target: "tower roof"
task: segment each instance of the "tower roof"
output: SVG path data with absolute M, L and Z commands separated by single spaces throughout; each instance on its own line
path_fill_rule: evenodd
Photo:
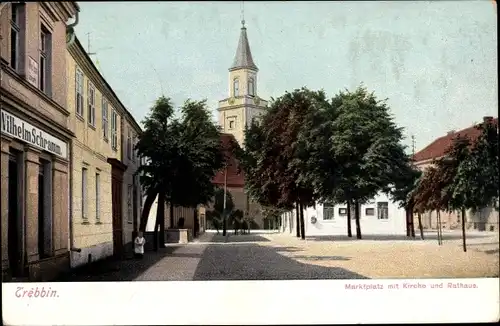
M 245 68 L 252 69 L 257 71 L 258 69 L 253 60 L 247 36 L 246 29 L 244 25 L 244 21 L 242 21 L 242 26 L 238 45 L 235 57 L 232 65 L 230 71 L 238 69 Z

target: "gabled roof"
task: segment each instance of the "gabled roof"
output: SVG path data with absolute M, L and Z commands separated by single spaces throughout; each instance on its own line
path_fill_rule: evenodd
M 234 156 L 231 149 L 231 142 L 236 142 L 234 135 L 225 133 L 221 133 L 221 137 L 222 145 L 227 156 L 229 161 L 227 172 L 226 181 L 227 187 L 240 188 L 244 188 L 244 174 L 242 170 L 239 174 L 238 172 L 238 161 Z M 223 187 L 225 180 L 225 170 L 223 169 L 217 173 L 213 179 L 213 183 Z
M 229 70 L 231 71 L 244 68 L 251 69 L 257 71 L 259 71 L 253 60 L 246 32 L 246 28 L 243 24 L 241 31 L 238 45 L 235 57 L 232 65 Z
M 457 132 L 451 132 L 444 136 L 437 139 L 420 151 L 415 154 L 413 158 L 416 163 L 420 162 L 439 158 L 445 155 L 446 150 L 453 144 L 453 139 L 459 135 L 468 137 L 472 141 L 476 140 L 480 134 L 480 130 L 476 129 L 477 124 L 472 126 L 464 129 Z M 498 124 L 498 118 L 494 118 L 493 121 L 494 124 Z

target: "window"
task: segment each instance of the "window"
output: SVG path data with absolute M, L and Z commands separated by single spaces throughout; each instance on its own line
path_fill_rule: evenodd
M 388 202 L 379 202 L 378 201 L 377 206 L 378 219 L 388 219 Z
M 100 174 L 98 173 L 96 173 L 95 180 L 95 195 L 96 200 L 95 204 L 96 212 L 95 210 L 96 216 L 96 222 L 99 222 L 100 220 Z
M 248 82 L 248 93 L 250 96 L 254 96 L 255 94 L 255 86 L 254 79 L 252 78 L 250 78 Z
M 239 96 L 239 81 L 236 77 L 236 79 L 234 79 L 233 84 L 233 96 L 235 97 Z
M 127 152 L 127 156 L 129 160 L 131 159 L 132 149 L 131 151 L 132 146 L 131 141 L 132 143 L 131 136 L 130 128 L 127 133 L 127 142 L 126 146 Z
M 89 81 L 88 82 L 88 95 L 87 99 L 88 109 L 88 122 L 91 126 L 95 126 L 95 98 L 96 100 L 95 88 L 93 84 Z
M 133 223 L 132 204 L 132 193 L 133 189 L 132 185 L 129 184 L 128 186 L 127 199 L 127 212 L 128 210 L 127 218 L 127 222 L 129 223 Z
M 105 141 L 108 141 L 109 134 L 108 115 L 108 103 L 104 97 L 102 99 L 102 123 L 103 137 Z
M 375 209 L 373 208 L 366 208 L 365 211 L 365 215 L 368 216 L 374 216 L 375 214 Z
M 326 202 L 323 206 L 323 220 L 333 220 L 334 218 L 334 207 L 333 203 Z
M 40 90 L 48 95 L 50 95 L 50 90 L 51 68 L 51 35 L 47 28 L 43 25 L 41 25 L 40 30 L 40 61 L 39 74 L 40 82 L 39 80 Z
M 132 148 L 132 160 L 135 164 L 136 160 L 137 152 L 135 148 L 135 147 L 137 143 L 137 137 L 135 136 L 133 137 Z
M 347 214 L 347 208 L 339 208 L 339 216 L 346 216 Z
M 21 70 L 23 56 L 21 52 L 23 43 L 25 27 L 24 28 L 25 22 L 25 7 L 24 3 L 11 3 L 11 54 L 10 66 L 17 71 Z
M 84 95 L 84 76 L 82 71 L 78 68 L 76 68 L 75 79 L 76 105 L 76 113 L 81 117 L 83 117 Z
M 52 185 L 51 162 L 43 160 L 40 160 L 38 180 L 38 251 L 41 259 L 52 256 Z
M 234 129 L 235 127 L 235 122 L 236 121 L 232 120 L 230 121 L 229 122 L 229 129 Z
M 88 217 L 87 206 L 88 199 L 87 201 L 87 175 L 88 171 L 87 168 L 82 168 L 82 178 L 81 182 L 82 186 L 81 208 L 82 212 L 82 217 L 83 221 L 87 221 Z
M 111 143 L 112 149 L 116 151 L 117 149 L 117 114 L 115 110 L 112 110 L 111 113 Z

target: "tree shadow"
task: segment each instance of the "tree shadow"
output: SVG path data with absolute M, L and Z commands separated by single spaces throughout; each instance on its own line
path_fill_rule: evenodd
M 239 235 L 229 234 L 226 240 L 226 237 L 221 234 L 216 234 L 211 238 L 210 242 L 219 243 L 230 243 L 251 242 L 269 242 L 270 240 L 264 237 L 257 234 L 247 234 Z
M 296 247 L 275 247 L 275 250 L 278 252 L 299 252 L 304 251 L 303 249 Z
M 363 235 L 361 240 L 378 241 L 422 241 L 419 234 L 416 234 L 415 238 L 409 237 L 405 235 Z M 349 237 L 345 235 L 336 235 L 314 236 L 306 236 L 306 240 L 311 241 L 353 241 L 359 241 L 354 232 L 353 237 Z M 450 240 L 455 240 L 462 239 L 462 235 L 453 233 L 443 233 L 442 237 L 443 241 Z M 437 240 L 437 233 L 430 233 L 424 233 L 424 241 L 431 240 Z M 466 235 L 466 238 L 469 239 L 484 238 L 492 236 L 490 235 L 469 234 L 471 235 Z
M 348 261 L 352 259 L 348 257 L 338 256 L 314 256 L 300 255 L 298 256 L 293 256 L 293 258 L 298 259 L 306 260 L 321 261 L 333 260 L 344 261 Z
M 254 244 L 236 244 L 231 246 L 209 245 L 206 249 L 204 254 L 196 269 L 193 280 L 197 281 L 218 280 L 295 280 L 318 279 L 368 279 L 368 277 L 355 273 L 343 268 L 337 267 L 327 267 L 311 265 L 298 262 L 293 259 L 280 254 L 276 248 Z
M 60 277 L 56 282 L 98 282 L 102 281 L 106 282 L 117 281 L 133 281 L 154 265 L 167 256 L 175 256 L 174 251 L 182 246 L 169 246 L 165 248 L 160 248 L 157 252 L 153 251 L 146 251 L 143 258 L 137 259 L 129 256 L 122 260 L 117 260 L 112 258 L 99 261 L 72 270 L 68 273 Z M 199 255 L 193 258 L 199 258 Z
M 494 255 L 498 255 L 500 252 L 500 250 L 498 249 L 494 249 L 490 250 L 487 250 L 481 251 L 487 254 Z

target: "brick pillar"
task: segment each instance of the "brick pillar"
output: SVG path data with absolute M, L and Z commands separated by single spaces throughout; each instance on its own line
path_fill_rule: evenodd
M 9 164 L 9 153 L 10 139 L 2 135 L 1 138 L 1 203 L 1 244 L 2 266 L 2 271 L 7 270 L 9 266 L 8 251 L 8 219 L 9 215 L 8 204 L 8 188 L 9 182 L 8 178 Z
M 67 162 L 56 158 L 53 162 L 53 188 L 52 192 L 53 212 L 53 225 L 52 229 L 53 235 L 53 247 L 56 255 L 64 253 L 68 251 L 69 225 L 68 206 L 69 203 L 67 194 L 69 190 L 68 187 L 68 167 Z
M 26 146 L 25 151 L 25 180 L 26 187 L 25 191 L 26 197 L 25 205 L 26 241 L 26 251 L 28 264 L 39 260 L 38 245 L 38 194 L 39 158 L 40 151 L 30 146 Z

